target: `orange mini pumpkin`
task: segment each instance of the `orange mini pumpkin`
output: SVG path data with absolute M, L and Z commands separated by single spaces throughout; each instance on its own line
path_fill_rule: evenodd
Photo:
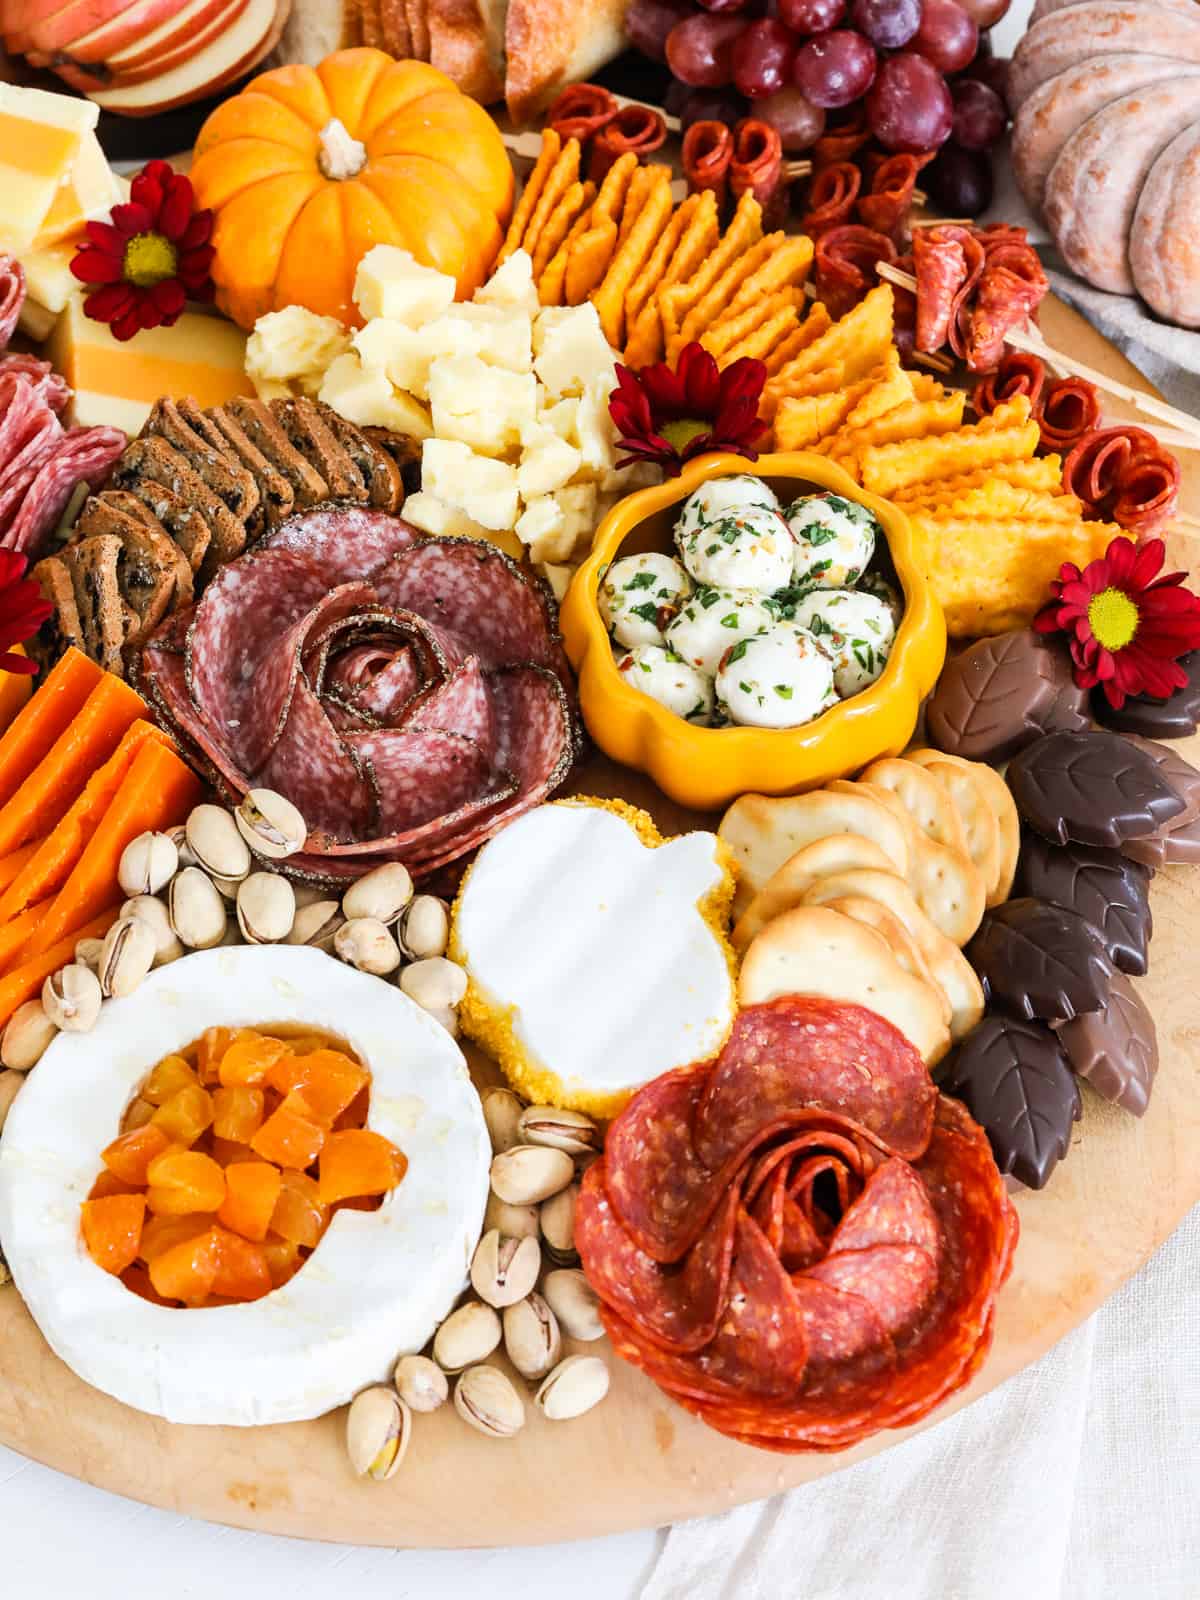
M 419 261 L 456 278 L 459 297 L 468 297 L 483 282 L 501 244 L 513 197 L 514 176 L 501 136 L 488 114 L 437 70 L 421 62 L 395 59 L 373 48 L 337 51 L 315 68 L 294 64 L 263 73 L 215 110 L 199 132 L 191 174 L 199 205 L 216 211 L 214 277 L 220 309 L 247 329 L 263 314 L 296 303 L 355 327 L 362 323 L 351 296 L 357 263 L 377 243 L 405 248 Z

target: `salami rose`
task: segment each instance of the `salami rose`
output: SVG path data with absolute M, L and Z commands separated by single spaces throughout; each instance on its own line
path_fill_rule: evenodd
M 827 229 L 844 226 L 849 223 L 861 186 L 861 172 L 852 162 L 844 161 L 826 165 L 815 172 L 810 184 L 807 211 L 802 218 L 801 231 L 817 241 Z
M 795 995 L 744 1010 L 719 1058 L 670 1073 L 639 1090 L 610 1128 L 604 1156 L 585 1173 L 576 1215 L 576 1245 L 616 1351 L 713 1428 L 749 1444 L 785 1452 L 845 1449 L 880 1430 L 917 1421 L 973 1377 L 991 1342 L 995 1297 L 1009 1270 L 1018 1225 L 985 1135 L 958 1103 L 938 1095 L 913 1048 L 886 1021 L 860 1007 Z
M 1069 453 L 1085 434 L 1097 428 L 1100 420 L 1100 402 L 1095 386 L 1083 378 L 1068 377 L 1049 383 L 1042 393 L 1040 409 L 1035 412 L 1041 431 L 1041 448 L 1049 452 Z
M 735 200 L 747 191 L 751 192 L 762 208 L 764 228 L 776 227 L 781 221 L 787 204 L 787 187 L 784 175 L 783 154 L 781 135 L 773 126 L 759 119 L 747 118 L 737 124 L 733 137 L 733 156 L 729 170 L 730 192 Z
M 895 246 L 887 235 L 857 224 L 848 224 L 824 230 L 817 241 L 814 256 L 816 293 L 834 319 L 840 318 L 853 308 L 879 280 L 876 269 L 880 261 L 895 263 L 896 257 Z
M 690 193 L 709 191 L 714 192 L 719 207 L 723 205 L 727 195 L 729 170 L 733 157 L 733 137 L 728 125 L 717 121 L 701 120 L 691 124 L 684 136 L 682 148 L 682 165 Z
M 667 132 L 666 122 L 661 113 L 649 106 L 630 104 L 622 107 L 606 120 L 596 134 L 592 145 L 588 178 L 599 184 L 621 155 L 631 152 L 643 161 L 665 143 Z
M 1031 352 L 1008 351 L 994 373 L 976 385 L 972 395 L 972 403 L 978 418 L 990 415 L 999 405 L 1022 395 L 1029 399 L 1032 416 L 1039 417 L 1039 405 L 1045 380 L 1045 366 L 1043 361 Z

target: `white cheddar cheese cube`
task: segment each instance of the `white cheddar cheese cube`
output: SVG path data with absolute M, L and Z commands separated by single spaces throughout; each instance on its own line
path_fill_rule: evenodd
M 599 479 L 614 466 L 615 456 L 613 447 L 616 435 L 608 410 L 608 401 L 613 385 L 603 375 L 590 380 L 578 402 L 576 418 L 576 439 L 580 450 L 583 476 Z
M 530 500 L 516 524 L 516 534 L 528 548 L 530 559 L 535 562 L 561 561 L 570 556 L 574 541 L 574 534 L 568 526 L 568 519 L 563 509 L 552 495 L 544 495 Z
M 533 278 L 531 258 L 525 250 L 521 249 L 514 252 L 507 260 L 477 292 L 473 298 L 475 304 L 501 307 L 522 313 L 531 320 L 538 314 L 540 307 L 538 292 Z
M 489 365 L 474 354 L 436 359 L 429 369 L 429 391 L 434 431 L 439 437 L 459 441 L 487 456 L 502 456 L 518 450 L 523 431 L 534 422 L 536 414 L 536 382 L 531 373 L 516 373 Z
M 615 357 L 604 336 L 595 307 L 588 302 L 575 308 L 546 308 L 534 323 L 535 371 L 551 395 L 582 394 L 593 378 L 607 376 L 611 385 L 615 380 Z
M 396 320 L 415 328 L 435 317 L 453 302 L 456 290 L 455 280 L 447 275 L 418 263 L 409 252 L 390 245 L 377 245 L 361 258 L 356 275 L 352 297 L 366 321 L 379 317 Z
M 543 405 L 539 413 L 539 421 L 568 443 L 576 445 L 578 441 L 577 418 L 579 399 L 571 397 L 563 399 L 552 405 Z
M 290 393 L 295 388 L 309 394 L 318 393 L 326 370 L 349 347 L 349 337 L 343 325 L 335 318 L 319 315 L 299 305 L 291 305 L 279 311 L 265 314 L 258 319 L 246 345 L 246 370 L 262 399 L 277 393 L 281 384 Z
M 546 495 L 568 483 L 579 469 L 581 458 L 579 450 L 561 438 L 551 430 L 546 430 L 546 436 L 542 441 L 526 443 L 518 471 L 518 487 L 523 498 L 527 500 L 540 495 Z
M 336 358 L 326 373 L 318 397 L 348 420 L 361 426 L 381 426 L 427 440 L 433 431 L 428 410 L 404 391 L 394 388 L 382 370 L 364 368 L 356 353 L 348 352 Z
M 557 602 L 561 603 L 564 599 L 576 569 L 571 565 L 543 562 L 536 569 L 549 585 Z
M 532 364 L 531 330 L 528 317 L 497 306 L 466 304 L 458 304 L 426 325 L 421 331 L 429 347 L 431 358 L 471 354 L 492 365 L 516 372 L 530 372 Z
M 351 341 L 364 367 L 383 370 L 394 385 L 424 400 L 428 399 L 429 368 L 432 357 L 431 348 L 424 330 L 415 329 L 395 319 L 381 317 L 371 321 L 353 335 Z
M 490 532 L 459 508 L 448 504 L 432 493 L 422 490 L 404 499 L 403 519 L 427 534 L 438 537 L 464 537 L 487 538 Z
M 519 501 L 515 467 L 477 454 L 460 441 L 431 438 L 425 442 L 422 459 L 422 489 L 460 510 L 483 527 L 494 530 L 512 529 L 518 517 Z
M 590 545 L 596 524 L 597 491 L 594 483 L 582 483 L 563 487 L 554 492 L 554 497 L 565 518 L 564 543 L 569 535 L 570 542 L 558 559 L 566 559 L 578 549 L 585 548 Z

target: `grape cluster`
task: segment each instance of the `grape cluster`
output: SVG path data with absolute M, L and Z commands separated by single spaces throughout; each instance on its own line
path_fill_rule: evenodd
M 985 32 L 1006 13 L 1010 0 L 697 0 L 660 0 L 634 0 L 625 26 L 636 49 L 665 64 L 685 92 L 672 97 L 685 125 L 700 118 L 736 121 L 753 102 L 753 114 L 776 126 L 789 153 L 807 149 L 821 137 L 828 117 L 864 100 L 867 125 L 881 146 L 890 151 L 923 152 L 945 146 L 944 157 L 963 156 L 966 168 L 979 168 L 980 155 L 999 139 L 1007 120 L 1000 76 L 1004 63 L 993 61 Z

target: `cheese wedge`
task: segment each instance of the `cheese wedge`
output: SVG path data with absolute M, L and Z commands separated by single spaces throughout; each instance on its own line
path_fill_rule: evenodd
M 57 191 L 32 246 L 36 250 L 46 248 L 67 239 L 74 239 L 85 222 L 103 215 L 125 198 L 127 186 L 110 167 L 95 134 L 88 134 L 81 140 L 75 160 L 67 179 Z
M 58 199 L 60 189 L 70 184 L 85 139 L 94 134 L 98 119 L 98 107 L 89 101 L 43 90 L 0 83 L 0 248 L 20 256 L 32 245 Z
M 136 435 L 159 396 L 190 397 L 202 408 L 222 404 L 237 396 L 255 393 L 244 371 L 246 335 L 232 324 L 214 316 L 185 312 L 173 327 L 144 330 L 126 344 L 116 340 L 107 326 L 84 316 L 80 296 L 72 295 L 60 316 L 47 347 L 47 354 L 75 391 L 69 419 L 79 425 L 114 425 Z
M 247 1426 L 311 1419 L 345 1403 L 364 1386 L 388 1380 L 398 1354 L 420 1351 L 464 1289 L 487 1198 L 492 1147 L 463 1055 L 446 1030 L 398 989 L 308 949 L 263 945 L 196 952 L 151 974 L 133 997 L 107 1001 L 90 1034 L 60 1033 L 24 1086 L 7 1120 L 0 1152 L 0 1233 L 17 1288 L 52 1349 L 85 1381 L 130 1406 L 177 1423 Z M 92 1262 L 80 1238 L 80 1208 L 99 1170 L 100 1152 L 117 1134 L 128 1101 L 163 1052 L 184 1047 L 209 1027 L 266 1024 L 321 1030 L 343 1036 L 373 1073 L 367 1125 L 396 1143 L 409 1159 L 406 1175 L 375 1212 L 341 1211 L 297 1276 L 258 1302 L 185 1311 L 153 1305 Z

